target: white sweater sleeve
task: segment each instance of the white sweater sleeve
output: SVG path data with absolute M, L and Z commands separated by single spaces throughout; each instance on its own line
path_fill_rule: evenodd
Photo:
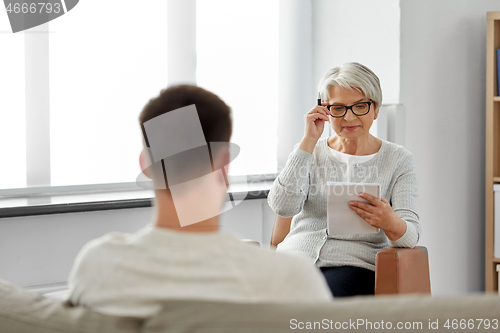
M 289 217 L 296 215 L 301 211 L 308 194 L 309 186 L 309 174 L 313 160 L 312 154 L 296 148 L 291 153 L 284 168 L 275 180 L 268 195 L 268 204 L 274 212 L 280 216 Z
M 419 218 L 416 212 L 417 208 L 417 193 L 418 193 L 415 162 L 412 155 L 409 155 L 404 163 L 402 163 L 400 169 L 396 172 L 399 174 L 393 190 L 391 201 L 393 210 L 400 218 L 406 222 L 406 232 L 398 239 L 394 241 L 389 241 L 390 247 L 406 247 L 411 248 L 415 247 L 420 237 L 421 229 L 419 222 L 418 223 Z

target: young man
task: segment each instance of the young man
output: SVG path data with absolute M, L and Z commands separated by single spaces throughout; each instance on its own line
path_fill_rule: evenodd
M 141 156 L 141 167 L 146 175 L 153 179 L 156 199 L 154 225 L 146 227 L 133 234 L 112 233 L 90 242 L 80 251 L 69 278 L 69 301 L 74 304 L 84 304 L 102 313 L 124 316 L 147 317 L 160 310 L 166 299 L 189 299 L 243 302 L 306 302 L 329 301 L 332 296 L 319 270 L 304 259 L 261 249 L 257 246 L 246 244 L 228 234 L 218 232 L 218 215 L 226 194 L 226 179 L 229 156 L 228 147 L 232 130 L 230 109 L 219 97 L 199 87 L 185 85 L 169 87 L 146 105 L 139 117 L 144 137 L 144 150 Z

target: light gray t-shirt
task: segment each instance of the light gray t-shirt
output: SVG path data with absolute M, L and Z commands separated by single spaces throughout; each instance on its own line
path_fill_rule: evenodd
M 188 299 L 243 302 L 309 302 L 328 301 L 332 299 L 331 293 L 319 269 L 302 258 L 262 249 L 255 245 L 246 244 L 228 234 L 219 232 L 201 233 L 184 232 L 149 226 L 133 234 L 111 233 L 90 242 L 81 251 L 70 274 L 68 299 L 73 303 L 86 305 L 101 313 L 123 316 L 148 317 L 161 310 L 163 302 L 168 299 Z

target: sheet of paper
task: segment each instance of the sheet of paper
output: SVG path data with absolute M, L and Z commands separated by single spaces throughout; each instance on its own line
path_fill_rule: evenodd
M 356 183 L 349 183 L 327 182 L 327 216 L 328 236 L 352 234 L 359 234 L 378 233 L 379 229 L 372 226 L 365 221 L 352 210 L 349 206 L 349 201 L 354 200 L 368 203 L 369 202 L 359 197 L 359 193 L 364 192 L 372 195 L 380 199 L 380 184 Z

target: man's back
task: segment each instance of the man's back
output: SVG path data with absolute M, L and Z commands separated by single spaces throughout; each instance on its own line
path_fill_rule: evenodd
M 304 259 L 260 249 L 256 246 L 243 243 L 230 235 L 218 232 L 201 233 L 181 232 L 153 226 L 139 230 L 136 234 L 109 234 L 91 242 L 84 247 L 78 257 L 69 279 L 69 299 L 72 303 L 87 305 L 103 313 L 127 316 L 147 317 L 161 309 L 163 301 L 167 299 L 190 299 L 244 302 L 315 302 L 332 300 L 330 291 L 320 272 Z

